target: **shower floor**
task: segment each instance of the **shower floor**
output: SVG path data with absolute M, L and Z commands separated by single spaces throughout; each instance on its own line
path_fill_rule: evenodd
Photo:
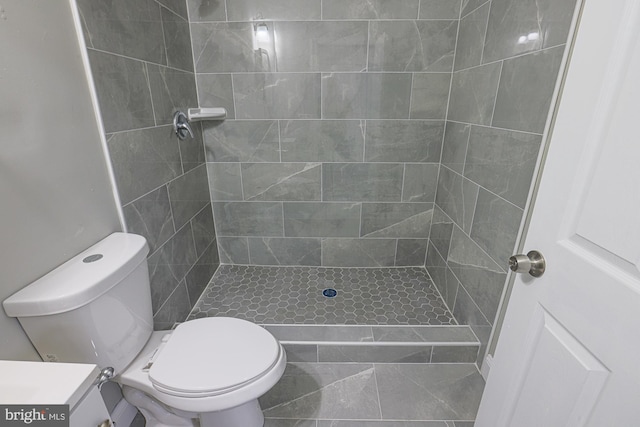
M 221 265 L 205 290 L 202 297 L 191 312 L 189 319 L 218 316 L 236 317 L 260 324 L 290 324 L 397 325 L 458 325 L 424 268 L 417 267 L 397 268 L 340 268 L 318 267 L 285 267 Z M 333 289 L 337 291 L 336 297 L 327 297 L 322 294 L 324 289 Z

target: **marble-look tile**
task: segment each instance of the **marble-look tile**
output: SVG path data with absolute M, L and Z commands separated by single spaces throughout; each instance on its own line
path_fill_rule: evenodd
M 248 121 L 230 121 L 214 122 L 204 125 L 204 133 L 207 162 L 275 162 L 280 161 L 278 121 Z
M 458 37 L 458 42 L 456 47 L 454 68 L 456 71 L 479 65 L 481 64 L 484 45 L 484 39 L 487 27 L 490 6 L 489 2 L 465 17 L 460 22 L 460 27 Z
M 292 20 L 296 21 L 305 20 L 319 20 L 321 17 L 321 0 L 271 0 L 268 2 L 261 0 L 233 0 L 227 4 L 228 21 L 254 21 L 267 19 L 270 20 Z
M 433 363 L 475 363 L 477 356 L 479 347 L 477 346 L 434 346 L 430 362 Z
M 409 117 L 411 85 L 412 75 L 408 73 L 334 73 L 326 74 L 322 73 L 322 118 L 327 119 L 398 119 Z
M 220 262 L 228 264 L 249 264 L 248 242 L 246 237 L 217 237 L 218 248 L 220 256 Z
M 322 265 L 326 266 L 345 267 L 388 267 L 394 265 L 395 259 L 396 239 L 342 239 L 328 238 L 322 240 Z
M 453 76 L 448 115 L 449 120 L 485 125 L 490 125 L 491 123 L 501 68 L 501 63 L 494 63 L 462 71 L 455 72 Z
M 464 169 L 464 164 L 467 148 L 470 130 L 471 125 L 447 121 L 445 131 L 445 135 L 443 145 L 441 163 L 457 173 L 462 174 Z
M 316 342 L 320 341 L 329 342 L 372 342 L 373 338 L 372 331 L 370 326 L 344 326 L 302 325 L 268 325 L 264 327 L 280 341 L 303 341 Z
M 226 4 L 225 0 L 187 0 L 187 5 L 189 13 L 189 18 L 190 22 L 226 21 L 227 12 L 226 11 Z
M 405 163 L 404 181 L 402 195 L 402 202 L 434 202 L 436 194 L 439 166 L 437 163 Z
M 207 169 L 209 181 L 210 196 L 212 201 L 243 201 L 242 179 L 241 178 L 240 163 L 207 163 Z
M 129 57 L 166 65 L 166 58 L 162 27 L 161 8 L 159 4 L 153 0 L 116 0 L 105 2 L 101 1 L 79 0 L 77 3 L 85 39 L 88 47 Z
M 457 227 L 453 230 L 451 246 L 448 258 L 448 264 L 452 271 L 457 277 L 475 303 L 490 322 L 495 318 L 502 293 L 505 284 L 506 274 L 504 268 L 500 266 L 485 253 L 480 247 Z
M 504 61 L 496 102 L 492 125 L 496 127 L 533 132 L 542 134 L 544 130 L 564 52 L 565 46 L 561 46 Z
M 316 21 L 312 22 L 275 22 L 275 29 L 278 39 L 276 50 L 277 60 L 277 72 L 301 72 L 322 71 L 326 72 L 339 71 L 349 71 L 360 72 L 366 69 L 367 63 L 367 44 L 368 26 L 367 22 L 341 21 Z
M 251 202 L 260 200 L 267 201 L 312 201 L 321 199 L 321 167 L 319 163 L 242 163 L 241 168 L 244 199 Z
M 446 262 L 438 252 L 433 244 L 429 244 L 426 261 L 426 268 L 434 283 L 448 307 L 453 308 L 455 304 L 459 283 L 448 267 Z
M 418 0 L 397 0 L 393 1 L 383 0 L 323 0 L 323 15 L 323 19 L 368 19 L 372 20 L 379 19 L 416 19 L 418 15 Z
M 246 236 L 283 237 L 282 211 L 282 204 L 278 202 L 214 202 L 213 206 L 217 232 L 219 236 Z
M 149 78 L 145 63 L 126 58 L 88 49 L 88 54 L 104 126 L 107 133 L 132 129 L 150 127 L 155 125 L 151 95 L 149 87 Z
M 373 419 L 380 419 L 380 410 L 376 390 L 376 383 L 373 364 L 335 364 L 289 363 L 280 381 L 260 399 L 261 406 L 266 417 L 338 418 Z
M 249 250 L 249 256 L 251 265 L 276 265 L 299 266 L 319 266 L 321 263 L 321 246 L 320 239 L 312 238 L 248 238 Z
M 293 419 L 271 418 L 265 418 L 264 427 L 317 427 L 316 420 Z
M 216 243 L 212 243 L 203 253 L 191 269 L 187 274 L 185 279 L 190 303 L 192 308 L 197 302 L 213 276 L 220 263 L 217 247 Z
M 484 62 L 490 62 L 566 43 L 575 7 L 575 0 L 528 0 L 517 2 L 506 0 L 492 0 L 484 52 Z
M 318 345 L 312 344 L 282 344 L 285 350 L 288 363 L 299 362 L 318 362 Z
M 330 346 L 320 345 L 318 348 L 318 362 L 334 362 L 351 363 L 355 362 L 364 363 L 429 363 L 431 354 L 432 346 L 380 346 L 360 345 L 338 346 Z
M 206 166 L 202 165 L 175 179 L 167 185 L 176 228 L 180 228 L 205 207 L 210 202 Z
M 191 123 L 192 130 L 194 135 L 193 139 L 189 138 L 184 140 L 179 140 L 179 145 L 183 170 L 185 173 L 205 163 L 206 159 L 204 149 L 204 138 L 202 130 L 201 123 Z
M 368 71 L 423 71 L 442 72 L 451 71 L 453 66 L 458 20 L 435 20 L 433 21 L 371 21 L 369 33 L 369 52 Z
M 498 263 L 506 265 L 508 259 L 513 253 L 520 224 L 523 214 L 523 210 L 506 201 L 499 197 L 492 194 L 481 188 L 477 200 L 470 237 L 480 246 Z
M 482 5 L 489 1 L 490 0 L 462 0 L 462 9 L 461 16 L 462 18 L 469 14 L 471 12 L 475 10 Z
M 493 329 L 491 325 L 472 325 L 471 327 L 478 338 L 480 342 L 480 346 L 477 357 L 476 362 L 477 366 L 481 367 L 485 361 L 485 357 Z
M 474 419 L 477 411 L 484 386 L 484 381 L 474 364 L 380 364 L 375 367 L 383 418 L 396 419 L 432 419 L 436 420 L 449 419 Z
M 248 74 L 237 74 L 233 76 L 236 118 L 241 119 L 320 119 L 320 74 L 306 73 L 250 73 Z
M 438 183 L 438 189 L 436 197 L 436 204 L 460 227 L 466 232 L 469 232 L 471 228 L 474 210 L 479 188 L 477 184 L 452 171 L 445 167 L 441 167 L 440 176 Z
M 450 84 L 452 76 L 451 73 L 415 73 L 413 76 L 413 83 L 411 91 L 411 102 L 410 119 L 445 119 L 449 97 Z
M 439 162 L 444 131 L 444 121 L 409 121 L 391 120 L 377 121 L 366 122 L 365 162 Z
M 460 285 L 457 293 L 453 310 L 454 317 L 462 324 L 475 325 L 490 325 L 489 322 L 462 285 Z
M 192 230 L 190 224 L 176 232 L 165 244 L 148 258 L 149 272 L 151 284 L 151 295 L 154 314 L 182 280 L 197 260 L 192 234 Z
M 420 0 L 420 12 L 419 19 L 458 19 L 460 15 L 461 3 L 459 0 Z
M 318 420 L 317 427 L 449 427 L 446 422 L 442 421 L 398 421 L 378 420 L 364 421 L 342 420 Z
M 215 240 L 215 230 L 213 214 L 211 205 L 208 204 L 192 218 L 191 223 L 194 235 L 194 240 L 197 256 L 201 257 L 204 253 L 211 245 Z
M 187 4 L 185 0 L 155 0 L 164 6 L 178 15 L 185 19 L 188 19 L 188 13 Z
M 434 213 L 432 220 L 430 234 L 430 241 L 441 256 L 446 260 L 450 245 L 453 223 L 451 219 L 444 213 L 440 207 L 436 204 L 434 208 Z
M 196 77 L 197 81 L 197 87 L 199 103 L 199 107 L 221 107 L 226 109 L 227 113 L 227 119 L 235 119 L 235 109 L 233 95 L 232 79 L 231 74 L 202 74 L 198 73 Z
M 284 203 L 284 224 L 285 236 L 290 237 L 358 237 L 360 228 L 360 216 L 361 206 L 357 203 L 344 203 L 318 202 L 316 203 Z
M 250 23 L 232 22 L 228 23 L 191 23 L 191 31 L 196 73 L 253 72 L 275 71 L 275 54 L 273 46 L 261 47 L 262 51 L 257 52 L 254 43 L 255 34 L 254 25 Z M 270 40 L 273 40 L 273 33 L 271 29 Z M 269 22 L 269 28 L 273 29 L 273 24 Z
M 173 123 L 173 114 L 179 110 L 185 111 L 186 109 L 197 105 L 197 95 L 194 74 L 190 72 L 179 71 L 171 68 L 158 66 L 151 64 L 147 64 L 149 76 L 149 83 L 151 90 L 156 121 L 157 125 Z
M 170 126 L 153 128 L 119 133 L 109 136 L 107 144 L 121 203 L 126 204 L 171 180 L 181 175 L 182 171 L 177 139 L 173 134 Z
M 433 203 L 364 203 L 362 206 L 362 214 L 361 237 L 396 238 L 429 238 L 429 230 L 433 213 Z
M 519 207 L 524 208 L 529 191 L 541 142 L 541 136 L 511 131 L 480 127 L 472 127 L 469 142 L 465 164 L 465 176 L 487 189 L 513 203 Z
M 166 186 L 163 186 L 158 189 L 153 191 L 129 204 L 123 207 L 123 212 L 127 226 L 127 231 L 133 233 L 141 235 L 146 238 L 149 246 L 150 253 L 152 253 L 172 236 L 175 232 L 171 210 Z
M 400 201 L 402 188 L 403 164 L 381 163 L 323 163 L 322 168 L 322 188 L 323 194 L 322 201 L 369 201 L 373 202 Z
M 291 162 L 355 162 L 362 161 L 364 149 L 364 134 L 365 122 L 360 120 L 293 120 L 280 122 L 282 161 Z
M 161 8 L 164 39 L 166 47 L 167 65 L 174 68 L 194 72 L 194 65 L 191 47 L 191 40 L 189 22 L 184 18 L 165 8 Z
M 431 343 L 437 342 L 441 343 L 452 342 L 477 342 L 477 339 L 468 326 L 426 326 L 408 327 L 404 326 L 400 327 L 396 326 L 372 326 L 374 342 L 408 342 Z
M 420 266 L 424 265 L 425 258 L 428 240 L 426 239 L 398 239 L 395 260 L 395 266 Z
M 169 330 L 177 322 L 181 322 L 185 320 L 189 313 L 191 306 L 185 281 L 183 280 L 166 301 L 160 309 L 154 316 L 154 330 Z

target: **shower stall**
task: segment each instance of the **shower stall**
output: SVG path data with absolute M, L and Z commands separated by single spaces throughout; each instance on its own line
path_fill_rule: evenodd
M 169 328 L 187 318 L 230 315 L 263 324 L 285 343 L 290 361 L 361 362 L 482 363 L 505 288 L 508 257 L 513 253 L 529 194 L 576 5 L 575 0 L 192 0 L 76 0 L 106 133 L 107 143 L 128 230 L 146 236 L 152 250 L 149 259 L 156 328 Z M 226 120 L 193 122 L 194 138 L 177 141 L 170 125 L 174 112 L 194 107 L 225 107 Z

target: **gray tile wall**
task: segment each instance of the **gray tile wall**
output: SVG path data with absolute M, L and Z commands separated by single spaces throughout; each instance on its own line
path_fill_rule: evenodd
M 441 163 L 429 242 L 426 267 L 458 322 L 471 325 L 483 344 L 487 343 L 505 284 L 508 258 L 513 252 L 542 140 L 543 133 L 575 6 L 575 0 L 493 0 L 489 1 L 463 0 Z
M 219 264 L 208 184 L 202 133 L 199 125 L 194 128 L 196 139 L 180 141 L 172 134 L 172 115 L 176 110 L 197 106 L 197 96 L 186 1 L 182 0 L 117 0 L 106 2 L 99 0 L 77 0 L 107 139 L 107 143 L 128 230 L 146 237 L 150 247 L 149 261 L 155 329 L 165 329 L 185 319 Z
M 200 107 L 226 107 L 230 117 L 223 122 L 204 122 L 207 169 L 222 262 L 242 264 L 352 266 L 399 266 L 424 265 L 435 201 L 461 4 L 461 0 L 303 0 L 257 0 L 211 1 L 188 0 Z

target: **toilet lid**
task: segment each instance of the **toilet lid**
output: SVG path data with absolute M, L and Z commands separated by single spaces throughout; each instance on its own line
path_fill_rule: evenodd
M 165 393 L 178 396 L 193 397 L 209 396 L 233 390 L 262 376 L 276 363 L 280 355 L 280 346 L 278 341 L 265 329 L 250 322 L 235 318 L 213 317 L 189 321 L 179 325 L 156 357 L 148 373 L 150 380 L 155 388 Z

